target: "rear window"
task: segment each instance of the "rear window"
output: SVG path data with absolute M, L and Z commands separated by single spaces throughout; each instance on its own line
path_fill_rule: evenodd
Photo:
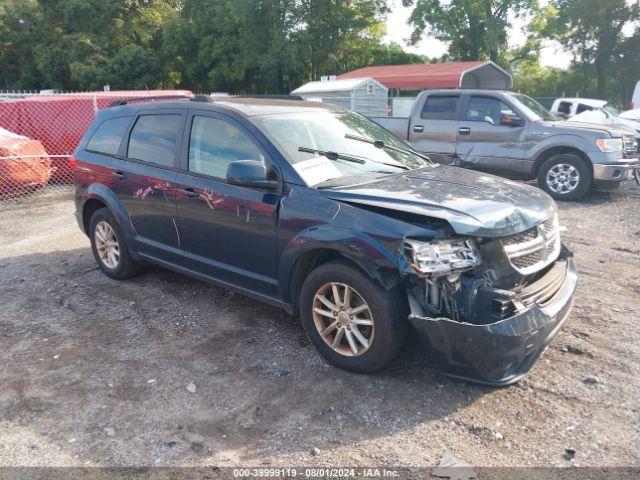
M 425 103 L 420 117 L 424 119 L 455 120 L 456 118 L 456 112 L 459 100 L 459 96 L 432 96 L 428 97 Z
M 131 120 L 132 116 L 126 116 L 107 119 L 98 127 L 87 144 L 86 150 L 93 152 L 110 155 L 115 155 L 117 154 L 123 137 Z
M 585 111 L 590 111 L 594 110 L 594 108 L 588 105 L 582 104 L 578 104 L 577 109 L 577 114 L 581 113 Z
M 178 114 L 156 114 L 152 115 L 141 115 L 138 119 L 130 135 L 128 150 L 128 158 L 134 159 L 169 167 L 173 167 L 175 162 L 177 142 L 182 122 L 182 116 Z

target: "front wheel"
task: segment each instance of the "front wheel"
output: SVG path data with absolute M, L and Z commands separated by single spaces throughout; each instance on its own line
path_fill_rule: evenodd
M 366 276 L 359 270 L 346 262 L 331 262 L 317 268 L 307 278 L 302 287 L 300 297 L 300 315 L 307 335 L 324 359 L 333 365 L 346 370 L 361 373 L 373 372 L 383 367 L 397 354 L 404 342 L 407 325 L 407 310 L 406 301 L 397 289 L 387 290 Z
M 538 172 L 537 182 L 539 186 L 556 200 L 578 200 L 582 198 L 589 189 L 592 183 L 592 173 L 585 161 L 580 158 L 570 154 L 560 154 L 547 159 L 541 166 Z

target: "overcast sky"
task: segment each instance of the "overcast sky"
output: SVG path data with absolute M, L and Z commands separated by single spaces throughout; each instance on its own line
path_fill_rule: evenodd
M 384 41 L 388 42 L 395 41 L 401 45 L 408 51 L 432 57 L 438 57 L 445 53 L 447 49 L 446 44 L 435 39 L 425 36 L 423 40 L 418 44 L 414 46 L 410 46 L 407 41 L 410 35 L 410 28 L 407 23 L 411 11 L 411 7 L 407 8 L 403 7 L 401 0 L 390 0 L 389 5 L 392 11 L 388 14 L 387 21 L 387 34 Z M 545 66 L 552 66 L 562 68 L 567 68 L 572 57 L 567 53 L 555 42 L 546 42 L 545 48 L 541 52 L 541 63 Z M 513 27 L 509 34 L 509 41 L 511 46 L 523 45 L 525 38 L 523 31 L 525 24 L 522 19 L 513 21 Z

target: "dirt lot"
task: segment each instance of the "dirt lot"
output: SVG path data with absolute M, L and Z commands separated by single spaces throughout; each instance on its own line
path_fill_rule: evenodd
M 348 466 L 434 466 L 447 451 L 477 466 L 640 466 L 640 189 L 630 186 L 616 193 L 592 195 L 581 204 L 561 204 L 561 221 L 569 228 L 564 240 L 576 255 L 581 275 L 575 306 L 568 323 L 527 377 L 514 386 L 497 389 L 462 383 L 425 370 L 419 348 L 409 346 L 393 364 L 375 376 L 352 375 L 324 365 L 307 340 L 298 321 L 279 310 L 221 289 L 156 268 L 126 283 L 110 280 L 97 270 L 87 239 L 75 225 L 72 202 L 63 196 L 15 207 L 0 204 L 0 465 L 87 465 Z M 577 450 L 574 460 L 564 459 L 566 447 Z M 195 394 L 186 390 L 189 383 L 196 385 Z

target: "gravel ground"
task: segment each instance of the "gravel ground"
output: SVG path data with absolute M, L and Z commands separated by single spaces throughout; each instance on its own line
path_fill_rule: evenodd
M 630 185 L 618 192 L 593 194 L 581 203 L 561 204 L 561 220 L 569 229 L 563 238 L 576 256 L 581 275 L 574 310 L 564 328 L 527 377 L 506 389 L 483 387 L 452 380 L 427 370 L 418 347 L 410 344 L 390 366 L 376 375 L 353 375 L 325 365 L 308 342 L 298 320 L 277 309 L 233 293 L 157 268 L 124 283 L 111 280 L 98 271 L 86 238 L 77 228 L 69 195 L 59 195 L 18 206 L 0 204 L 0 466 L 320 466 L 435 466 L 446 451 L 478 466 L 640 466 L 640 324 L 640 189 Z M 577 451 L 572 461 L 564 457 L 567 447 Z

